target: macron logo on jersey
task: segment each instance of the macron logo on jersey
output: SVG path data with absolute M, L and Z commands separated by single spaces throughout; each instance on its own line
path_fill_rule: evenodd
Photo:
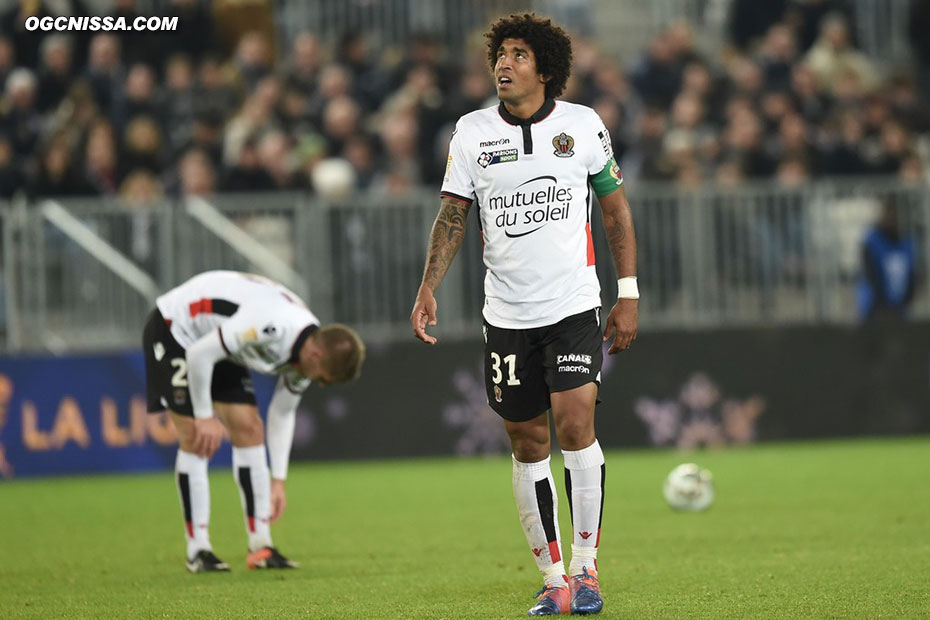
M 503 229 L 506 236 L 512 238 L 522 237 L 537 231 L 551 222 L 569 219 L 570 204 L 572 197 L 572 189 L 568 187 L 560 187 L 557 177 L 545 175 L 528 180 L 519 185 L 510 193 L 500 196 L 492 196 L 488 202 L 488 211 L 495 212 L 493 222 L 496 227 Z
M 479 143 L 479 148 L 483 148 L 501 145 L 510 144 L 510 138 L 501 138 L 499 139 L 487 141 L 483 141 Z

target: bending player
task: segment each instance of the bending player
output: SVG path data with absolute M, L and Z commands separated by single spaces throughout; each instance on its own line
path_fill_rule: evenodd
M 159 297 L 143 331 L 143 344 L 145 356 L 148 409 L 151 414 L 168 410 L 180 436 L 175 472 L 185 521 L 188 570 L 194 573 L 230 570 L 213 552 L 209 536 L 210 500 L 207 471 L 209 460 L 221 444 L 224 426 L 233 446 L 233 474 L 240 491 L 248 537 L 248 568 L 289 568 L 297 566 L 274 548 L 269 525 L 283 514 L 286 506 L 285 483 L 297 409 L 302 392 L 314 381 L 322 385 L 351 381 L 359 376 L 365 356 L 365 346 L 353 329 L 337 324 L 321 327 L 319 321 L 296 295 L 276 282 L 258 276 L 228 271 L 210 271 L 197 276 Z M 250 370 L 279 376 L 267 414 L 267 438 L 270 473 L 266 458 L 265 431 L 256 403 Z

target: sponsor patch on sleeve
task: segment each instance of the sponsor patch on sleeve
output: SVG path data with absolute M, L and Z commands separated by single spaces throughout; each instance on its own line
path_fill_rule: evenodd
M 451 178 L 451 173 L 453 161 L 453 157 L 450 152 L 448 156 L 444 176 L 444 182 L 449 182 Z
M 612 146 L 609 134 L 605 131 L 598 131 L 598 137 L 599 137 L 606 156 L 611 160 L 614 156 Z
M 258 337 L 256 329 L 254 327 L 250 327 L 249 329 L 243 332 L 240 337 L 242 343 L 254 342 Z

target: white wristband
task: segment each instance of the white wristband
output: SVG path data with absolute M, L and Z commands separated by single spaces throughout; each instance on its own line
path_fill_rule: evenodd
M 633 276 L 619 278 L 617 282 L 618 286 L 618 299 L 639 299 L 639 294 L 637 282 L 637 277 Z

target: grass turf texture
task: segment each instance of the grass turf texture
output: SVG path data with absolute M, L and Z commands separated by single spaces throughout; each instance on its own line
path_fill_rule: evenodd
M 289 511 L 274 529 L 276 544 L 304 566 L 291 572 L 247 571 L 245 541 L 237 490 L 228 469 L 211 474 L 214 549 L 234 570 L 228 574 L 188 575 L 184 569 L 179 501 L 170 474 L 21 480 L 0 484 L 0 617 L 267 618 L 522 618 L 541 582 L 519 526 L 511 491 L 509 459 L 448 459 L 294 466 L 289 480 Z M 609 452 L 607 494 L 599 563 L 606 603 L 603 618 L 874 618 L 927 617 L 930 612 L 930 496 L 927 485 L 930 438 L 778 444 L 685 455 L 664 451 Z M 705 514 L 674 514 L 661 500 L 661 480 L 675 464 L 691 459 L 714 472 L 718 500 Z M 554 458 L 565 554 L 570 551 L 568 513 L 562 485 L 561 459 Z

